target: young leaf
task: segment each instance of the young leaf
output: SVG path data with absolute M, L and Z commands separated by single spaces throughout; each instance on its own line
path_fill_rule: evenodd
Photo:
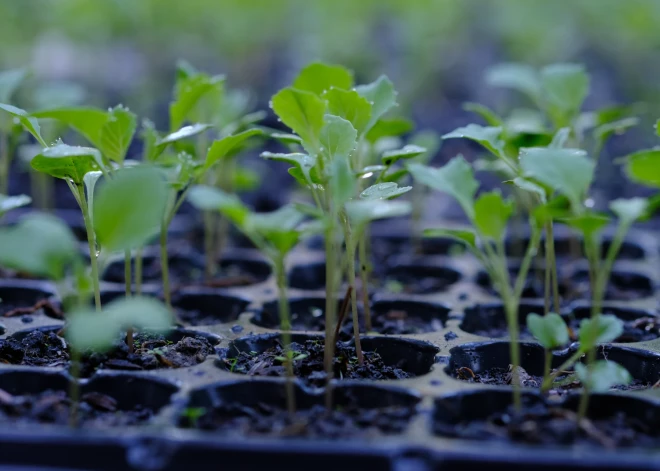
M 503 120 L 493 111 L 489 108 L 483 105 L 476 103 L 469 102 L 463 104 L 463 109 L 467 111 L 472 112 L 482 117 L 488 126 L 499 127 L 503 126 Z
M 520 164 L 525 176 L 530 177 L 565 195 L 570 200 L 573 210 L 578 212 L 582 205 L 582 201 L 593 179 L 595 165 L 593 161 L 589 159 L 584 151 L 571 149 L 528 148 L 522 151 L 520 158 Z
M 0 218 L 10 211 L 21 207 L 29 205 L 32 201 L 31 197 L 27 195 L 22 194 L 20 195 L 12 196 L 0 195 Z
M 568 120 L 577 115 L 589 91 L 589 77 L 585 70 L 584 66 L 575 64 L 555 64 L 542 68 L 540 75 L 545 101 L 551 115 L 554 115 L 556 119 Z
M 298 242 L 301 235 L 300 226 L 305 216 L 295 206 L 287 205 L 273 212 L 265 213 L 250 213 L 243 225 L 239 227 L 248 237 L 253 234 L 258 234 L 265 242 L 265 243 L 274 247 L 279 254 L 287 254 Z
M 410 213 L 411 207 L 410 203 L 401 201 L 389 201 L 378 199 L 380 200 L 353 200 L 346 203 L 346 212 L 353 226 L 357 228 L 357 232 L 360 232 L 368 222 L 378 219 L 397 217 L 405 215 Z
M 503 63 L 495 66 L 488 71 L 486 77 L 486 82 L 492 86 L 514 89 L 527 95 L 534 101 L 538 103 L 540 99 L 541 91 L 541 87 L 539 75 L 534 68 L 526 65 L 513 63 Z
M 623 321 L 612 315 L 601 315 L 594 319 L 585 319 L 581 321 L 579 332 L 580 350 L 587 351 L 599 344 L 611 342 L 619 337 L 623 332 Z
M 379 77 L 376 81 L 369 84 L 356 87 L 355 90 L 371 104 L 372 108 L 370 120 L 366 127 L 366 131 L 370 130 L 384 114 L 397 104 L 396 100 L 397 94 L 392 83 L 385 75 Z
M 115 173 L 114 177 L 100 188 L 93 209 L 93 223 L 97 238 L 101 246 L 110 251 L 126 250 L 141 247 L 157 232 L 162 221 L 168 194 L 168 189 L 164 173 L 156 167 L 139 166 L 119 170 Z
M 499 156 L 503 155 L 503 149 L 504 143 L 500 138 L 502 131 L 502 127 L 486 127 L 474 124 L 470 124 L 467 126 L 458 128 L 453 131 L 442 136 L 443 139 L 460 138 L 465 138 L 477 142 L 486 148 L 495 155 Z
M 622 366 L 612 361 L 606 360 L 599 360 L 590 365 L 585 365 L 579 362 L 575 366 L 575 372 L 577 377 L 586 389 L 591 393 L 599 393 L 606 392 L 614 386 L 629 384 L 632 380 L 630 373 Z
M 21 124 L 43 147 L 47 147 L 47 144 L 42 137 L 40 133 L 40 127 L 36 118 L 36 117 L 31 116 L 24 110 L 8 104 L 0 103 L 0 110 L 3 110 L 11 115 L 15 118 L 18 119 Z
M 365 136 L 369 142 L 374 143 L 380 139 L 386 137 L 395 137 L 400 136 L 411 131 L 414 126 L 411 121 L 400 117 L 395 117 L 391 118 L 380 118 L 370 129 Z
M 175 100 L 170 105 L 170 130 L 173 132 L 181 127 L 188 118 L 189 120 L 189 115 L 204 97 L 205 95 L 222 88 L 224 83 L 224 76 L 218 76 L 211 77 L 205 74 L 197 74 L 186 78 L 177 84 Z
M 325 165 L 330 165 L 338 159 L 349 161 L 350 157 L 356 146 L 357 132 L 350 122 L 337 116 L 330 115 L 326 115 L 324 119 L 324 124 L 319 135 L 319 142 L 321 146 L 322 153 L 325 157 L 328 163 Z
M 211 128 L 211 125 L 198 123 L 191 125 L 185 126 L 181 128 L 176 131 L 169 134 L 164 137 L 156 142 L 156 146 L 164 148 L 164 147 L 172 143 L 195 136 Z
M 137 124 L 137 116 L 124 107 L 119 105 L 107 112 L 107 120 L 100 130 L 100 140 L 98 147 L 102 154 L 107 158 L 115 162 L 121 163 L 124 162 L 125 157 L 136 130 Z
M 314 172 L 312 172 L 317 162 L 317 158 L 306 154 L 298 153 L 285 154 L 266 152 L 262 152 L 261 157 L 269 160 L 282 161 L 292 164 L 296 170 L 300 173 L 303 179 L 300 183 L 304 186 L 310 185 L 315 183 L 319 183 L 318 178 L 314 178 Z
M 569 342 L 569 333 L 566 323 L 560 315 L 556 313 L 549 313 L 543 317 L 534 313 L 527 315 L 527 326 L 532 334 L 541 344 L 546 349 L 551 350 L 562 347 Z
M 100 109 L 85 107 L 65 107 L 49 110 L 39 111 L 31 114 L 33 117 L 43 119 L 54 119 L 69 126 L 84 137 L 92 146 L 102 149 L 101 136 L 102 129 L 108 121 L 108 113 Z
M 619 199 L 615 200 L 610 203 L 610 208 L 614 214 L 618 217 L 622 224 L 627 225 L 631 225 L 636 221 L 646 215 L 648 211 L 649 202 L 646 198 L 636 197 L 635 198 L 625 199 Z
M 0 265 L 12 269 L 35 276 L 46 277 L 52 280 L 58 281 L 63 279 L 69 266 L 80 262 L 80 254 L 77 240 L 66 224 L 54 216 L 42 214 L 27 215 L 15 226 L 0 229 Z
M 558 130 L 554 136 L 551 142 L 547 148 L 558 149 L 564 148 L 567 141 L 570 136 L 571 128 L 565 127 Z
M 206 160 L 204 166 L 205 169 L 209 169 L 220 160 L 223 159 L 232 157 L 242 150 L 246 141 L 252 137 L 263 134 L 259 129 L 251 129 L 249 130 L 214 141 L 209 150 L 206 156 Z
M 56 178 L 67 179 L 71 180 L 77 185 L 82 184 L 84 177 L 88 172 L 97 170 L 103 165 L 100 152 L 96 149 L 87 147 L 70 146 L 62 143 L 59 143 L 53 146 L 43 149 L 41 153 L 35 156 L 31 161 L 32 168 Z
M 347 158 L 340 156 L 331 162 L 331 171 L 329 177 L 329 181 L 328 185 L 330 189 L 332 198 L 336 208 L 338 208 L 353 197 L 355 193 L 356 183 L 356 178 L 350 167 Z
M 24 69 L 12 69 L 0 72 L 0 103 L 9 102 L 18 88 L 27 76 L 27 71 Z
M 475 225 L 481 234 L 487 237 L 498 241 L 503 239 L 508 221 L 513 212 L 513 201 L 508 201 L 503 199 L 500 191 L 492 191 L 494 192 L 483 193 L 476 201 L 474 205 L 475 218 L 474 219 Z
M 138 296 L 123 298 L 110 302 L 105 308 L 101 314 L 90 309 L 85 309 L 72 312 L 69 316 L 66 331 L 66 338 L 73 348 L 78 351 L 91 350 L 101 352 L 111 349 L 118 341 L 122 332 L 129 328 L 156 333 L 162 332 L 172 328 L 172 315 L 164 304 L 153 298 Z
M 285 133 L 274 132 L 270 134 L 270 137 L 277 140 L 282 143 L 286 145 L 302 145 L 302 140 L 299 135 Z
M 609 223 L 610 218 L 605 215 L 591 212 L 587 212 L 577 216 L 559 218 L 559 221 L 577 230 L 581 233 L 587 235 L 592 235 L 602 230 Z
M 392 150 L 384 152 L 382 156 L 382 161 L 384 165 L 390 166 L 402 159 L 411 159 L 421 155 L 425 153 L 427 149 L 413 144 L 409 144 L 400 149 Z
M 332 65 L 316 62 L 308 65 L 303 69 L 293 83 L 293 87 L 297 89 L 313 93 L 320 96 L 325 92 L 331 90 L 333 87 L 338 89 L 347 90 L 351 88 L 353 84 L 353 74 L 347 69 L 338 65 Z
M 371 186 L 361 192 L 360 199 L 367 200 L 394 199 L 406 193 L 412 189 L 412 186 L 399 187 L 397 183 L 391 182 L 379 183 Z
M 423 231 L 423 237 L 434 238 L 449 238 L 465 244 L 471 248 L 476 248 L 476 235 L 473 231 L 469 230 L 447 229 L 427 229 Z
M 301 137 L 303 144 L 309 153 L 314 154 L 319 152 L 319 136 L 324 124 L 324 116 L 326 109 L 326 103 L 320 98 L 312 93 L 291 88 L 286 88 L 281 90 L 272 98 L 271 107 L 281 120 L 285 124 Z
M 528 191 L 537 195 L 542 203 L 546 203 L 547 199 L 547 192 L 545 188 L 531 180 L 521 177 L 517 177 L 511 182 L 517 187 L 526 191 Z
M 654 148 L 652 149 L 639 151 L 627 156 L 626 161 L 626 174 L 631 181 L 653 188 L 660 188 L 660 148 Z
M 370 120 L 372 107 L 368 101 L 354 90 L 344 90 L 337 88 L 332 88 L 322 95 L 328 101 L 328 112 L 332 115 L 338 116 L 349 121 L 358 132 L 358 135 L 362 135 Z
M 434 189 L 448 194 L 457 200 L 470 220 L 474 220 L 474 197 L 479 185 L 470 166 L 461 155 L 450 160 L 445 166 L 438 168 L 433 168 L 423 165 L 414 163 L 408 164 L 408 169 L 415 180 Z
M 235 196 L 224 192 L 220 189 L 204 185 L 197 185 L 189 190 L 188 199 L 191 204 L 200 210 L 209 211 L 216 210 L 221 211 L 238 226 L 243 226 L 250 213 L 249 209 Z

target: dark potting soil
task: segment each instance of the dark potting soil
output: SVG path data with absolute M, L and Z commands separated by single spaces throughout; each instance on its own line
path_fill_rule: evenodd
M 504 386 L 512 384 L 513 375 L 509 369 L 501 368 L 491 368 L 481 372 L 477 373 L 466 367 L 461 367 L 454 370 L 454 377 L 472 383 L 477 383 L 496 386 Z M 567 374 L 561 374 L 556 379 L 553 387 L 550 391 L 551 394 L 561 395 L 571 390 L 581 388 L 581 384 L 575 376 Z M 520 368 L 519 378 L 521 386 L 531 388 L 539 389 L 543 381 L 543 377 L 539 375 L 530 375 L 524 369 Z M 629 391 L 647 389 L 653 386 L 653 384 L 635 378 L 629 385 L 617 385 L 612 389 Z
M 170 341 L 163 335 L 139 333 L 134 336 L 134 352 L 130 354 L 125 341 L 121 341 L 114 349 L 105 353 L 93 353 L 83 355 L 81 376 L 89 376 L 97 369 L 102 368 L 128 370 L 147 370 L 161 368 L 178 368 L 196 365 L 206 359 L 214 350 L 210 342 L 202 336 L 185 336 L 177 342 Z M 58 367 L 69 365 L 69 353 L 65 340 L 53 331 L 34 330 L 20 340 L 12 337 L 0 341 L 0 361 L 11 364 Z
M 608 448 L 627 447 L 657 448 L 660 444 L 658 430 L 647 426 L 642 422 L 619 411 L 610 417 L 577 420 L 577 415 L 573 410 L 541 404 L 527 406 L 519 414 L 511 407 L 504 411 L 491 414 L 488 418 L 450 423 L 439 421 L 434 422 L 434 433 L 439 436 L 477 440 L 483 440 L 541 445 L 573 445 Z
M 49 423 L 61 425 L 68 425 L 71 402 L 65 391 L 47 390 L 35 395 L 12 395 L 5 391 L 0 389 L 0 423 L 6 422 L 19 423 Z M 137 406 L 129 410 L 119 410 L 117 402 L 113 397 L 96 392 L 91 392 L 82 395 L 78 408 L 78 421 L 86 427 L 101 428 L 136 425 L 148 422 L 154 414 L 151 409 Z
M 374 380 L 403 379 L 415 376 L 399 368 L 386 365 L 378 353 L 363 351 L 364 363 L 360 366 L 356 356 L 355 347 L 337 343 L 333 365 L 335 379 L 369 379 Z M 282 362 L 286 357 L 283 347 L 279 344 L 261 353 L 255 352 L 239 352 L 237 356 L 224 358 L 223 362 L 227 370 L 248 375 L 269 376 L 286 376 L 285 367 Z M 324 355 L 324 341 L 308 340 L 303 343 L 292 342 L 291 349 L 300 358 L 294 362 L 294 374 L 307 384 L 319 387 L 325 386 L 326 380 L 323 361 Z
M 396 405 L 387 407 L 367 409 L 358 407 L 354 400 L 338 406 L 329 413 L 323 405 L 316 405 L 309 409 L 297 410 L 292 418 L 285 409 L 262 403 L 250 407 L 237 402 L 223 404 L 210 410 L 202 410 L 200 417 L 192 418 L 183 415 L 178 422 L 181 427 L 194 428 L 234 435 L 253 435 L 300 438 L 344 439 L 348 437 L 376 437 L 386 434 L 398 434 L 404 431 L 415 411 L 415 407 Z

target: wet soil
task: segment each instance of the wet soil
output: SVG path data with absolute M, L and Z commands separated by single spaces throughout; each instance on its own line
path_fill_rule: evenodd
M 364 351 L 364 363 L 360 365 L 357 359 L 354 346 L 337 343 L 333 366 L 335 379 L 369 379 L 374 380 L 403 379 L 415 376 L 399 368 L 385 365 L 379 354 L 375 352 Z M 262 353 L 256 352 L 240 352 L 234 357 L 230 351 L 222 361 L 226 369 L 236 373 L 261 376 L 285 376 L 285 351 L 279 343 L 274 347 L 270 348 Z M 308 340 L 303 343 L 292 342 L 291 349 L 294 353 L 294 376 L 301 378 L 304 383 L 318 387 L 324 386 L 326 382 L 323 360 L 324 354 L 324 341 Z
M 84 354 L 81 369 L 82 376 L 89 376 L 96 370 L 102 368 L 124 370 L 148 370 L 162 368 L 178 368 L 192 366 L 202 362 L 215 350 L 206 337 L 186 335 L 181 340 L 174 342 L 161 335 L 139 333 L 134 336 L 134 352 L 130 353 L 125 341 L 119 342 L 117 346 L 109 352 Z M 65 340 L 54 331 L 34 330 L 22 338 L 10 337 L 0 341 L 0 362 L 20 365 L 57 367 L 69 365 L 69 352 Z

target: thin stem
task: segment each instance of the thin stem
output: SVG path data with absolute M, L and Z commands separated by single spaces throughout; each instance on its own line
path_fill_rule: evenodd
M 168 234 L 167 226 L 164 223 L 161 227 L 160 238 L 160 262 L 161 266 L 164 300 L 168 308 L 172 308 L 171 301 L 171 289 L 169 279 L 169 266 L 167 246 Z
M 135 258 L 135 292 L 138 297 L 142 294 L 143 272 L 143 248 L 139 247 L 136 251 Z
M 520 355 L 520 347 L 518 343 L 519 336 L 518 313 L 518 308 L 517 304 L 510 295 L 508 286 L 506 287 L 507 294 L 503 296 L 505 303 L 505 311 L 509 334 L 509 351 L 511 363 L 513 367 L 512 372 L 513 398 L 515 411 L 520 411 L 522 407 L 521 388 L 519 377 Z
M 95 306 L 97 311 L 101 311 L 101 305 L 99 279 L 98 260 L 97 261 L 95 235 L 89 215 L 89 210 L 86 199 L 84 185 L 77 185 L 77 199 L 80 205 L 87 234 L 92 278 L 94 292 Z
M 588 388 L 584 387 L 583 388 L 578 408 L 578 413 L 577 418 L 578 422 L 585 418 L 588 409 L 590 394 Z
M 360 268 L 361 289 L 364 313 L 366 331 L 369 332 L 372 330 L 372 323 L 369 298 L 369 272 L 370 260 L 367 251 L 368 227 L 367 227 L 360 237 L 358 244 L 358 249 L 359 255 L 358 260 Z
M 295 414 L 296 407 L 295 400 L 295 393 L 293 380 L 294 376 L 293 361 L 293 353 L 291 349 L 291 327 L 289 305 L 287 296 L 286 275 L 284 261 L 284 257 L 281 255 L 274 260 L 274 269 L 276 276 L 278 291 L 278 301 L 280 322 L 282 333 L 282 342 L 284 351 L 284 355 L 286 359 L 285 366 L 287 376 L 286 387 L 286 395 L 287 409 L 290 415 Z
M 131 261 L 131 254 L 130 250 L 126 250 L 124 254 L 124 265 L 125 287 L 125 297 L 132 297 L 132 283 L 131 276 L 132 278 Z M 126 332 L 126 339 L 125 339 L 128 349 L 129 353 L 133 353 L 134 349 L 134 332 L 132 328 L 128 328 Z
M 554 230 L 553 223 L 551 220 L 546 227 L 546 238 L 547 238 L 545 247 L 547 256 L 547 261 L 550 265 L 552 290 L 553 304 L 556 313 L 560 313 L 560 301 L 558 283 L 558 274 L 557 269 L 554 236 Z
M 533 259 L 538 249 L 541 233 L 539 229 L 533 229 L 532 236 L 518 273 L 514 287 L 514 303 L 518 304 L 523 291 L 525 282 Z
M 553 381 L 563 372 L 575 364 L 584 353 L 581 349 L 577 351 L 555 370 L 555 372 L 550 374 L 544 378 L 541 389 L 541 392 L 544 393 L 548 391 L 552 385 Z
M 348 264 L 348 270 L 349 290 L 351 287 L 351 294 L 352 314 L 354 338 L 357 358 L 360 365 L 364 364 L 364 359 L 361 345 L 359 323 L 357 300 L 357 294 L 354 288 L 356 279 L 355 274 L 355 251 L 356 253 L 355 242 L 350 234 L 346 241 L 347 249 L 346 253 Z
M 552 352 L 548 349 L 544 349 L 544 369 L 543 376 L 544 380 L 549 377 L 551 369 L 552 357 Z
M 332 340 L 332 329 L 336 322 L 335 283 L 335 261 L 334 224 L 330 223 L 325 235 L 326 279 L 325 331 L 324 367 L 326 375 L 325 405 L 329 411 L 332 407 L 332 387 L 331 382 L 333 375 L 333 366 L 335 345 Z

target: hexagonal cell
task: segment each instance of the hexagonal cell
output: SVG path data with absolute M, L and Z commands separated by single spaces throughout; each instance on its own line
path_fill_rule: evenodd
M 364 357 L 364 364 L 360 365 L 357 361 L 354 344 L 350 342 L 337 342 L 333 366 L 335 379 L 359 379 L 386 380 L 410 378 L 428 373 L 433 365 L 438 348 L 429 343 L 415 340 L 387 337 L 362 337 L 361 341 Z M 280 334 L 263 334 L 244 337 L 232 342 L 229 347 L 221 352 L 218 366 L 234 373 L 256 376 L 285 376 L 283 362 L 286 357 L 282 347 Z M 320 387 L 325 386 L 326 378 L 323 367 L 324 345 L 324 336 L 293 334 L 291 347 L 297 358 L 294 363 L 294 373 L 303 383 Z
M 464 316 L 459 328 L 466 332 L 490 338 L 501 338 L 508 337 L 508 330 L 504 305 L 501 303 L 492 303 L 480 304 L 466 308 L 464 312 Z M 533 337 L 526 327 L 526 321 L 528 314 L 535 313 L 542 315 L 544 312 L 544 305 L 543 301 L 531 301 L 527 300 L 520 303 L 518 310 L 518 322 L 520 329 L 520 338 L 524 340 L 532 340 Z
M 63 315 L 59 304 L 56 300 L 56 295 L 54 291 L 48 284 L 26 280 L 22 281 L 16 280 L 0 282 L 0 317 L 13 317 L 37 315 L 42 313 L 54 318 L 62 319 Z
M 343 439 L 349 437 L 373 437 L 402 433 L 415 413 L 420 398 L 407 390 L 355 384 L 347 385 L 339 384 L 333 388 L 333 408 L 329 413 L 324 404 L 323 392 L 313 394 L 296 386 L 296 413 L 292 418 L 286 409 L 285 385 L 281 382 L 265 381 L 241 381 L 233 383 L 220 383 L 192 391 L 188 402 L 179 417 L 179 426 L 230 435 L 290 437 L 333 439 Z M 306 424 L 302 428 L 295 424 Z
M 169 403 L 171 397 L 179 388 L 161 380 L 125 375 L 101 376 L 81 385 L 76 420 L 87 428 L 103 428 L 133 426 L 147 424 L 162 407 Z M 0 389 L 4 398 L 0 403 L 0 422 L 23 423 L 49 423 L 63 425 L 69 425 L 71 402 L 69 394 L 70 382 L 67 376 L 62 373 L 27 371 L 2 371 L 0 375 Z
M 576 426 L 576 412 L 579 400 L 579 395 L 570 395 L 564 401 L 557 403 L 544 400 L 540 395 L 528 392 L 523 394 L 522 410 L 517 413 L 513 406 L 511 393 L 507 391 L 487 390 L 477 390 L 450 395 L 436 399 L 433 415 L 432 430 L 436 436 L 503 443 L 516 443 L 551 446 L 556 445 L 585 447 L 618 448 L 629 447 L 655 449 L 660 445 L 660 437 L 657 432 L 660 422 L 660 409 L 655 402 L 637 397 L 603 394 L 591 395 L 587 412 L 589 420 L 588 427 Z
M 186 288 L 178 291 L 173 300 L 172 304 L 176 311 L 177 319 L 184 325 L 190 325 L 195 326 L 234 322 L 245 310 L 250 303 L 250 301 L 244 298 L 226 293 L 222 293 L 212 289 L 204 288 Z

